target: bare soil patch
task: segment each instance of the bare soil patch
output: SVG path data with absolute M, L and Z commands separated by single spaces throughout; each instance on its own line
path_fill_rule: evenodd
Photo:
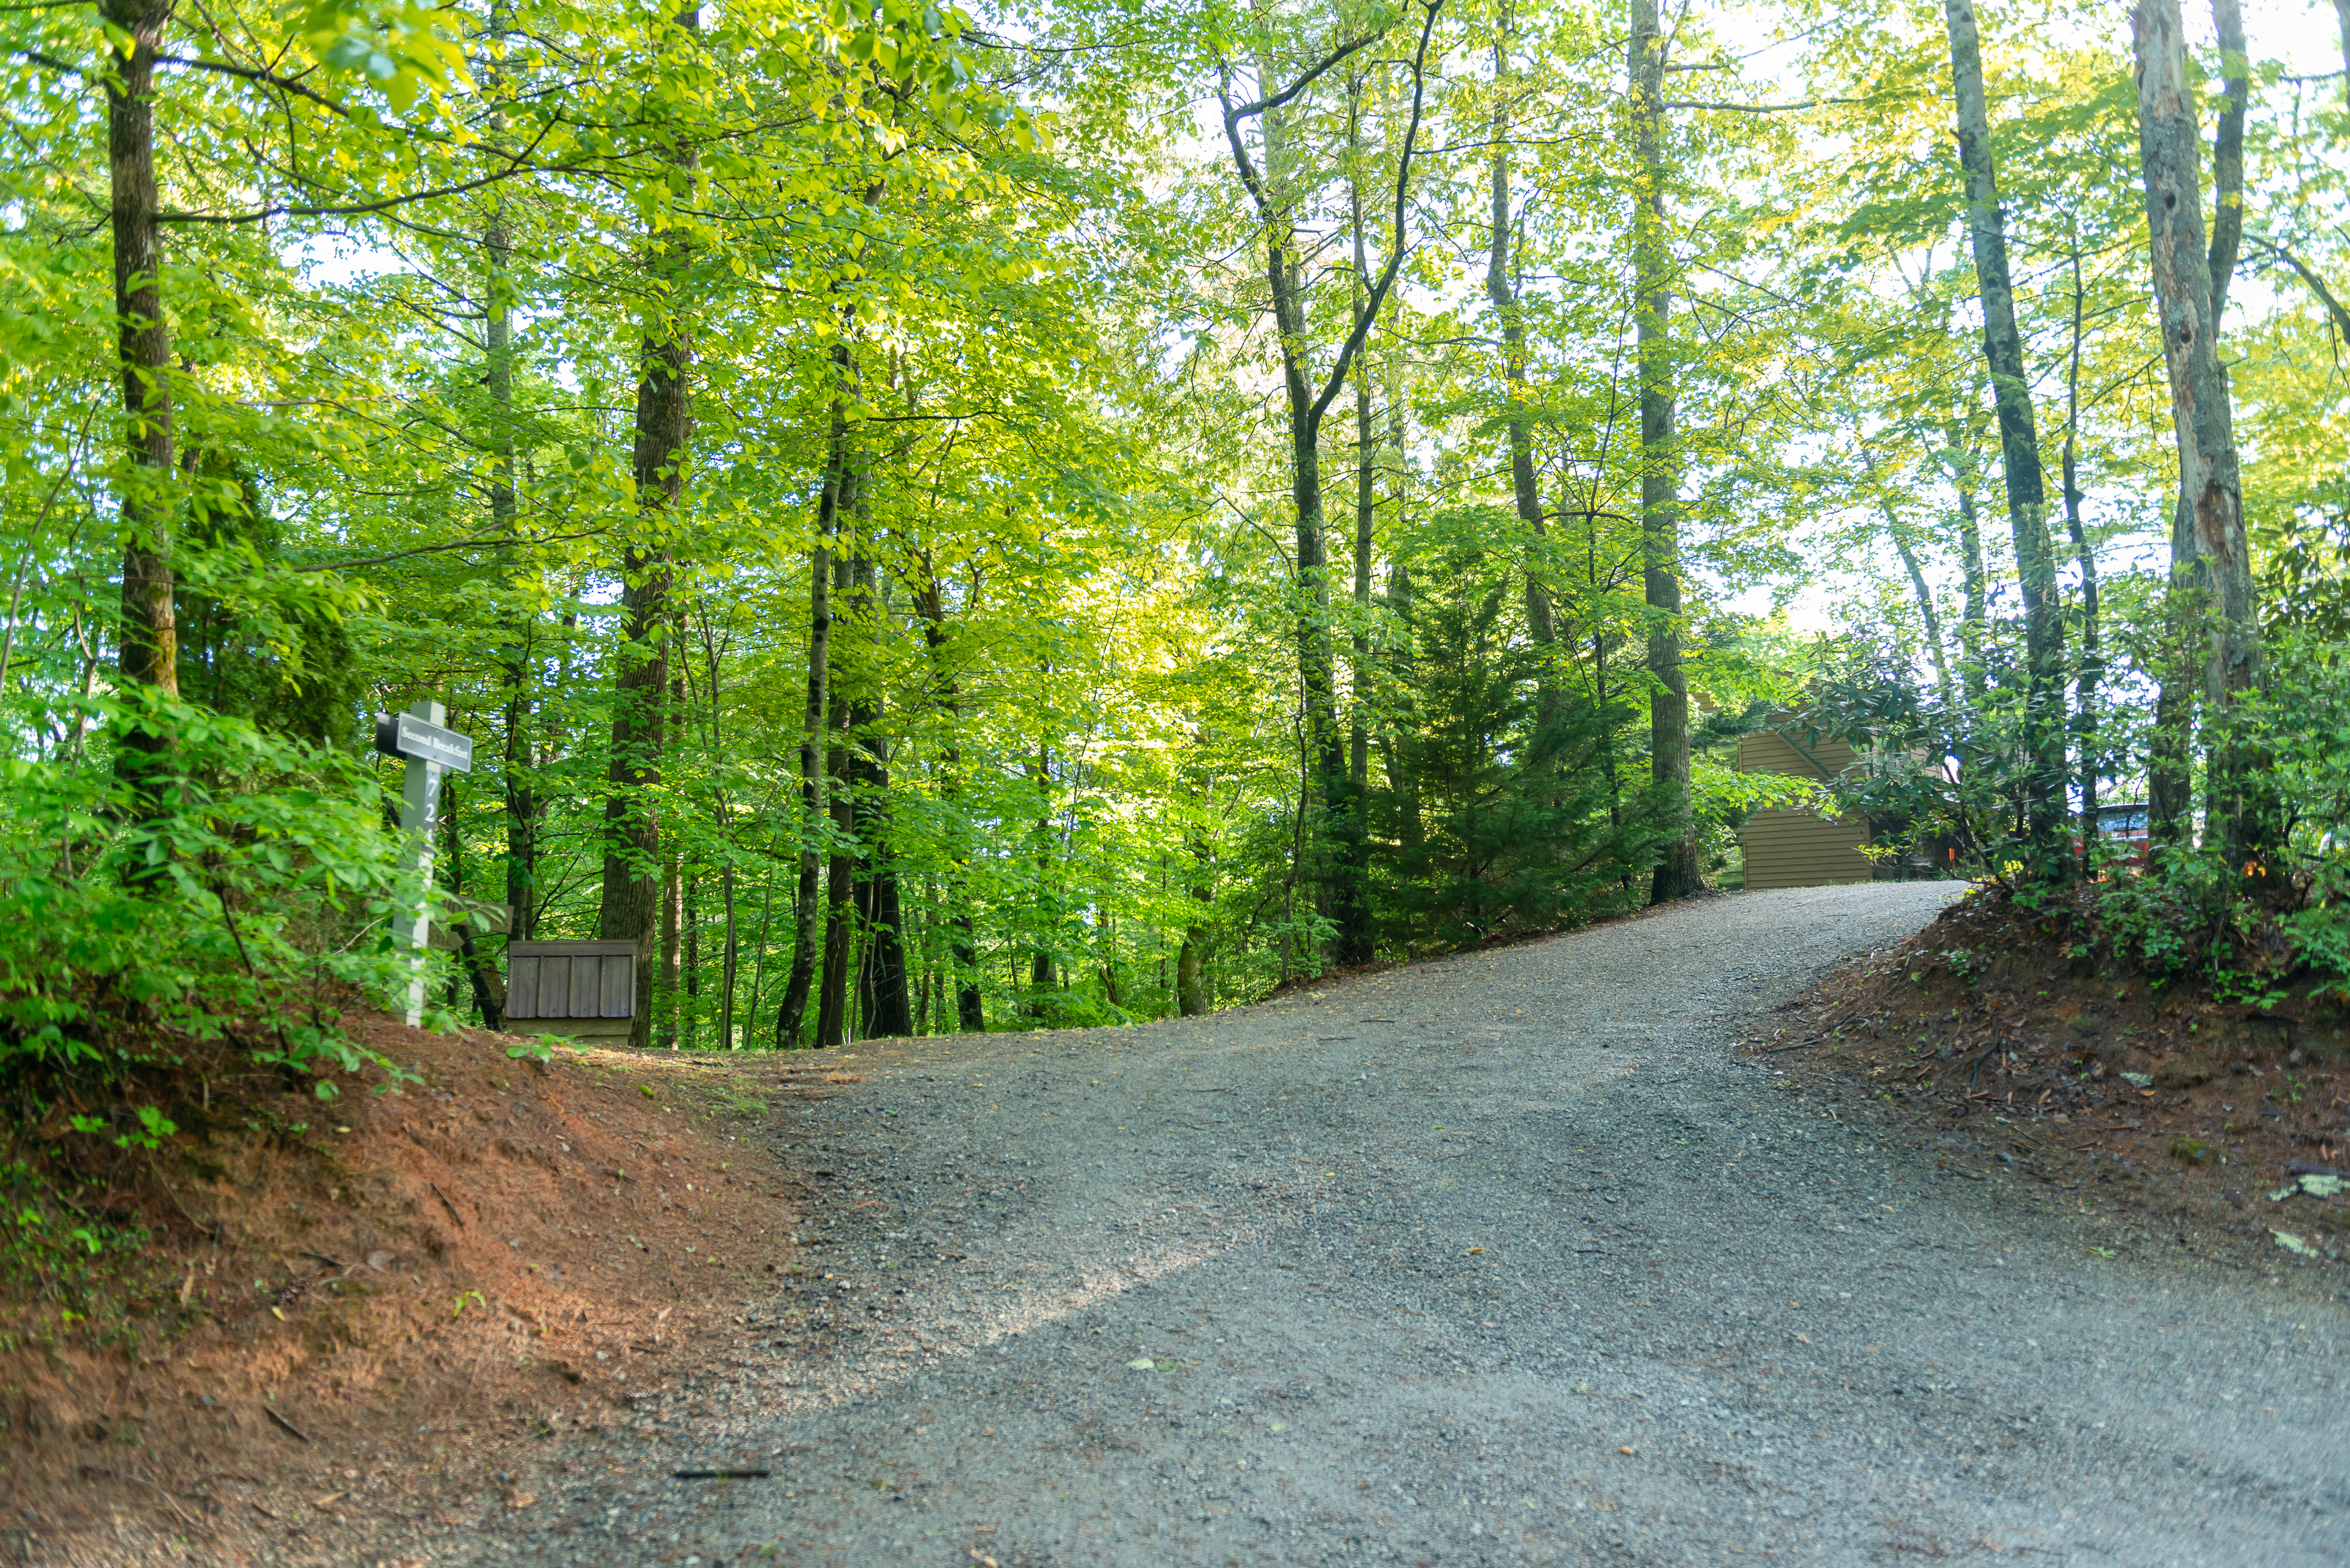
M 474 1031 L 455 1038 L 422 1033 L 376 1013 L 358 1020 L 364 1042 L 419 1075 L 420 1084 L 343 1080 L 334 1100 L 220 1060 L 221 1078 L 192 1075 L 169 1113 L 183 1130 L 157 1153 L 126 1159 L 103 1203 L 118 1222 L 137 1217 L 152 1240 L 134 1256 L 97 1260 L 102 1289 L 70 1292 L 55 1280 L 25 1282 L 1 1303 L 0 1411 L 12 1540 L 24 1562 L 266 1561 L 291 1537 L 337 1520 L 431 1523 L 442 1493 L 521 1469 L 501 1459 L 535 1438 L 627 1420 L 633 1392 L 696 1369 L 684 1363 L 724 1338 L 697 1331 L 739 1308 L 754 1280 L 793 1270 L 795 1185 L 747 1130 L 843 1076 L 819 1057 L 719 1058 L 559 1050 L 546 1065 L 506 1055 L 514 1038 Z M 534 1500 L 509 1487 L 507 1505 L 525 1510 Z
M 2001 1167 L 2063 1199 L 2138 1220 L 2161 1240 L 2265 1266 L 2339 1262 L 2350 1244 L 2350 1197 L 2294 1190 L 2303 1175 L 2339 1175 L 2350 1168 L 2350 1036 L 2339 1008 L 2306 997 L 2307 985 L 2268 1010 L 2230 1003 L 2188 983 L 2161 984 L 2099 964 L 2075 912 L 2029 910 L 1989 891 L 1953 905 L 1922 932 L 1845 965 L 1746 1049 L 1784 1070 L 1798 1085 L 1853 1091 L 1927 1141 L 1943 1168 L 1977 1177 Z

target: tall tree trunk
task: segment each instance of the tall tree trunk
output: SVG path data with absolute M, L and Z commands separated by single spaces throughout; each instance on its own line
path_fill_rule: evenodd
M 769 948 L 774 900 L 774 873 L 771 862 L 762 877 L 761 917 L 754 950 L 752 982 L 747 1013 L 754 1028 L 761 1014 L 761 1003 L 764 1001 L 764 978 Z
M 699 1048 L 702 982 L 702 883 L 692 860 L 681 856 L 681 985 L 683 996 L 679 1033 L 685 1050 Z
M 1187 836 L 1192 862 L 1187 892 L 1196 908 L 1195 919 L 1184 929 L 1177 961 L 1176 998 L 1180 1016 L 1201 1016 L 1208 1009 L 1202 983 L 1203 962 L 1209 936 L 1208 917 L 1214 898 L 1211 883 L 1212 849 L 1204 827 L 1195 823 Z M 1202 814 L 1212 809 L 1212 782 L 1202 782 L 1197 802 Z M 1196 737 L 1205 750 L 1206 734 Z
M 2079 377 L 2085 325 L 2085 292 L 2080 271 L 2081 255 L 2076 238 L 2071 258 L 2074 291 L 2071 348 L 2067 364 L 2067 415 L 2061 469 L 2067 528 L 2081 576 L 2081 657 L 2076 680 L 2075 728 L 2079 742 L 2081 846 L 2084 871 L 2094 871 L 2100 837 L 2099 787 L 2103 772 L 2099 691 L 2103 670 L 2097 566 L 2082 514 L 2083 494 L 2078 480 Z
M 635 408 L 632 473 L 640 527 L 623 554 L 622 628 L 608 781 L 598 935 L 602 940 L 637 941 L 636 1009 L 629 1040 L 633 1048 L 650 1047 L 661 955 L 650 941 L 660 912 L 661 849 L 656 797 L 666 743 L 674 568 L 666 540 L 684 481 L 690 414 L 691 344 L 676 302 L 676 286 L 685 270 L 687 241 L 680 230 L 653 235 L 655 286 L 640 352 L 641 371 Z M 699 8 L 688 8 L 677 19 L 688 32 L 699 32 Z M 681 169 L 697 169 L 699 156 L 689 149 L 675 155 Z
M 965 1033 L 984 1033 L 986 1028 L 983 998 L 978 981 L 976 927 L 970 905 L 967 826 L 960 817 L 963 787 L 962 753 L 959 743 L 950 742 L 941 754 L 940 798 L 956 816 L 950 828 L 953 835 L 952 867 L 945 885 L 951 935 L 948 951 L 954 973 L 957 1026 Z M 944 659 L 950 637 L 945 626 L 943 596 L 934 576 L 927 580 L 916 597 L 916 610 L 923 618 L 926 649 L 931 658 L 933 697 L 948 722 L 949 735 L 960 736 L 962 713 L 958 683 Z
M 833 350 L 833 369 L 840 383 L 833 403 L 824 476 L 819 490 L 816 542 L 810 555 L 810 625 L 800 765 L 801 837 L 795 887 L 794 953 L 775 1024 L 776 1049 L 796 1047 L 806 1012 L 823 928 L 818 886 L 827 805 L 827 746 L 830 708 L 832 543 L 837 535 L 840 497 L 847 474 L 846 408 L 852 361 L 845 345 Z
M 823 950 L 818 981 L 816 1048 L 830 1048 L 848 1044 L 847 988 L 851 950 L 854 944 L 854 860 L 846 851 L 834 853 L 828 859 L 825 883 Z M 833 824 L 844 844 L 854 836 L 853 808 L 845 793 L 855 763 L 845 759 L 837 772 L 844 790 L 833 802 Z
M 663 858 L 660 923 L 660 944 L 656 1047 L 674 1052 L 679 1046 L 681 1007 L 681 941 L 682 928 L 680 902 L 682 882 L 680 857 L 672 848 Z
M 173 414 L 169 380 L 171 338 L 161 284 L 162 253 L 154 158 L 153 87 L 161 38 L 172 13 L 172 0 L 103 0 L 102 17 L 127 37 L 128 51 L 116 54 L 106 86 L 117 353 L 129 464 L 120 496 L 123 554 L 118 668 L 125 689 L 146 687 L 175 700 L 179 693 L 172 524 L 175 509 Z M 131 723 L 122 728 L 116 765 L 140 817 L 162 811 L 170 784 L 173 740 L 166 729 Z
M 2164 843 L 2183 843 L 2192 831 L 2192 729 L 2205 673 L 2193 651 L 2200 621 L 2211 610 L 2215 587 L 2198 532 L 2194 499 L 2185 487 L 2187 473 L 2182 468 L 2182 486 L 2174 500 L 2170 567 L 2174 659 L 2160 680 L 2149 761 L 2149 797 L 2153 836 Z M 2214 346 L 2224 325 L 2224 307 L 2241 247 L 2243 214 L 2241 137 L 2250 82 L 2240 9 L 2233 0 L 2213 0 L 2213 16 L 2226 78 L 2213 143 L 2214 216 L 2208 260 L 2210 304 L 2209 328 Z M 2192 102 L 2188 105 L 2189 139 L 2194 138 Z
M 1704 883 L 1690 794 L 1691 772 L 1687 680 L 1682 653 L 1678 442 L 1670 324 L 1672 285 L 1665 206 L 1662 89 L 1667 63 L 1655 0 L 1633 0 L 1629 64 L 1641 185 L 1635 205 L 1634 255 L 1642 455 L 1641 514 L 1645 600 L 1650 616 L 1646 648 L 1649 683 L 1651 776 L 1676 812 L 1676 835 L 1663 846 L 1651 878 L 1649 901 L 1653 906 L 1703 891 Z
M 542 808 L 536 790 L 534 618 L 515 603 L 503 614 L 498 660 L 504 687 L 503 768 L 505 897 L 511 911 L 508 940 L 529 940 L 536 924 L 537 826 Z M 487 501 L 510 593 L 523 566 L 518 555 L 512 330 L 515 297 L 509 209 L 503 197 L 496 202 L 484 233 L 484 384 L 490 402 L 491 471 Z M 493 0 L 488 30 L 493 38 L 503 38 L 508 30 L 505 0 Z M 490 114 L 491 145 L 503 147 L 507 118 L 501 97 Z M 503 84 L 494 59 L 483 76 L 494 93 Z
M 1336 836 L 1366 831 L 1360 809 L 1341 815 L 1331 810 L 1334 790 L 1343 808 L 1348 775 L 1344 738 L 1337 722 L 1323 493 L 1318 448 L 1320 427 L 1384 305 L 1404 257 L 1408 195 L 1424 99 L 1425 58 L 1442 0 L 1421 0 L 1422 27 L 1410 67 L 1413 82 L 1409 116 L 1395 167 L 1393 234 L 1381 275 L 1366 293 L 1327 375 L 1316 385 L 1307 364 L 1306 275 L 1298 254 L 1282 105 L 1354 47 L 1323 61 L 1287 89 L 1275 90 L 1270 57 L 1260 57 L 1257 84 L 1263 96 L 1251 106 L 1235 107 L 1227 80 L 1220 96 L 1224 130 L 1236 170 L 1254 202 L 1263 234 L 1267 280 L 1280 346 L 1288 416 L 1292 497 L 1295 515 L 1296 645 L 1305 711 L 1305 779 L 1300 800 L 1302 863 L 1295 872 L 1311 875 L 1324 912 L 1343 930 L 1355 921 L 1347 877 L 1351 846 Z M 1262 119 L 1266 161 L 1262 176 L 1248 152 L 1239 127 L 1252 116 Z
M 1960 538 L 1962 598 L 1959 639 L 1960 653 L 1960 684 L 1971 705 L 1980 705 L 1986 690 L 1984 658 L 1988 615 L 1989 582 L 1983 550 L 1977 501 L 1980 473 L 1964 419 L 1952 417 L 1944 422 L 1945 447 L 1933 455 L 1948 467 L 1956 498 Z
M 2230 393 L 2218 353 L 2214 254 L 2206 251 L 2201 214 L 2200 150 L 2193 97 L 2187 80 L 2183 24 L 2177 0 L 2137 0 L 2132 11 L 2141 152 L 2146 182 L 2152 266 L 2179 456 L 2180 489 L 2215 616 L 2204 664 L 2202 693 L 2214 745 L 2207 763 L 2206 841 L 2222 844 L 2232 866 L 2242 866 L 2262 849 L 2266 826 L 2253 798 L 2258 781 L 2245 741 L 2229 732 L 2235 710 L 2258 680 L 2259 646 Z
M 735 1007 L 740 962 L 738 917 L 736 893 L 736 869 L 731 858 L 722 869 L 721 885 L 723 923 L 720 1006 L 718 1023 L 719 1049 L 731 1050 L 737 1048 L 733 1033 Z
M 1357 353 L 1353 369 L 1357 431 L 1355 514 L 1352 545 L 1354 628 L 1350 642 L 1350 700 L 1345 772 L 1331 777 L 1329 787 L 1334 887 L 1330 910 L 1336 928 L 1333 959 L 1341 966 L 1365 965 L 1375 956 L 1375 936 L 1369 887 L 1371 845 L 1367 816 L 1368 611 L 1370 564 L 1376 510 L 1375 475 L 1377 453 L 1365 355 Z M 1358 73 L 1349 83 L 1349 200 L 1353 248 L 1350 311 L 1359 319 L 1370 283 L 1364 226 L 1361 115 L 1365 80 Z
M 1504 4 L 1497 12 L 1493 52 L 1495 95 L 1489 158 L 1489 240 L 1485 287 L 1501 329 L 1507 412 L 1505 421 L 1509 469 L 1516 513 L 1527 534 L 1524 603 L 1529 634 L 1539 659 L 1536 676 L 1538 734 L 1553 731 L 1564 700 L 1553 653 L 1556 639 L 1555 609 L 1546 583 L 1543 542 L 1547 531 L 1533 456 L 1532 420 L 1526 379 L 1525 327 L 1517 289 L 1512 174 L 1512 78 L 1509 49 L 1513 28 L 1512 10 Z
M 853 952 L 859 936 L 855 902 L 859 815 L 870 795 L 864 761 L 856 738 L 873 722 L 871 704 L 856 696 L 844 677 L 847 672 L 841 629 L 856 638 L 869 608 L 870 565 L 864 559 L 861 534 L 863 475 L 854 452 L 843 479 L 841 505 L 851 532 L 835 568 L 834 589 L 847 596 L 841 627 L 835 629 L 833 681 L 842 722 L 832 737 L 833 776 L 839 782 L 840 793 L 834 802 L 833 819 L 842 848 L 831 857 L 827 871 L 824 948 L 819 981 L 817 1044 L 821 1049 L 848 1044 L 850 1022 L 848 1003 Z
M 1032 947 L 1029 979 L 1031 991 L 1030 1012 L 1041 1014 L 1046 1007 L 1045 994 L 1057 985 L 1055 943 L 1059 932 L 1061 912 L 1052 883 L 1052 857 L 1051 782 L 1049 752 L 1041 746 L 1029 765 L 1031 777 L 1037 788 L 1039 815 L 1035 826 L 1038 927 L 1043 940 Z
M 2018 329 L 1986 103 L 1978 26 L 1972 0 L 1945 0 L 1957 106 L 1957 134 L 1968 202 L 1968 223 L 1984 323 L 1984 348 L 2002 439 L 2002 466 L 2023 607 L 2026 646 L 2025 778 L 2025 857 L 2032 877 L 2044 880 L 2064 879 L 2073 869 L 2066 839 L 2066 763 L 2063 619 L 2034 418 Z
M 863 943 L 858 971 L 858 1002 L 864 1036 L 869 1038 L 910 1036 L 914 1030 L 903 929 L 902 902 L 899 873 L 890 859 L 888 747 L 873 728 L 879 715 L 868 722 L 858 743 L 865 755 L 860 767 L 866 790 L 857 805 L 858 836 L 863 847 L 864 868 L 858 878 L 857 902 Z

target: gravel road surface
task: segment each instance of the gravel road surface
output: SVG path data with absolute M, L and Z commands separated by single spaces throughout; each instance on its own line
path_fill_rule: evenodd
M 785 1118 L 785 1159 L 817 1186 L 803 1231 L 816 1274 L 745 1306 L 722 1374 L 667 1383 L 651 1359 L 621 1371 L 637 1401 L 620 1428 L 547 1441 L 547 1463 L 433 1544 L 436 1563 L 1131 1565 L 1880 1563 L 1933 1560 L 2228 1565 L 2350 1562 L 2350 1426 L 2341 1386 L 2345 1309 L 2322 1284 L 2095 1251 L 2046 1198 L 1944 1173 L 1849 1110 L 1786 1094 L 1730 1043 L 1838 961 L 1918 929 L 1952 889 L 1914 883 L 1723 896 L 1549 941 L 1393 971 L 1273 1004 L 1143 1029 L 929 1041 L 852 1054 L 864 1082 Z M 674 1480 L 684 1467 L 769 1469 L 767 1479 Z

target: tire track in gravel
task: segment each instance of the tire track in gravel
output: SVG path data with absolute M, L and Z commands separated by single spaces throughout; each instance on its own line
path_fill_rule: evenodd
M 2096 1257 L 2023 1191 L 1950 1179 L 1858 1121 L 1773 1093 L 1771 1069 L 1731 1055 L 1737 1021 L 1790 997 L 1833 963 L 1922 926 L 1952 888 L 1897 884 L 1721 897 L 1544 942 L 1405 968 L 1262 1006 L 1142 1029 L 930 1040 L 853 1053 L 866 1084 L 790 1116 L 785 1158 L 817 1183 L 805 1231 L 820 1275 L 745 1306 L 731 1376 L 671 1386 L 638 1407 L 651 1434 L 559 1439 L 525 1511 L 494 1505 L 430 1544 L 433 1562 L 1111 1564 L 1856 1563 L 1928 1557 L 2155 1564 L 2341 1563 L 2350 1540 L 2338 1298 L 2160 1258 Z M 735 1484 L 665 1480 L 674 1467 L 751 1462 L 775 1473 Z

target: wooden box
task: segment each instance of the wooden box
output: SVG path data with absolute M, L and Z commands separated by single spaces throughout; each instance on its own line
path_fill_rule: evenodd
M 627 1038 L 636 1008 L 635 987 L 638 944 L 632 941 L 576 940 L 533 940 L 508 943 L 504 1018 L 508 1032 L 604 1040 Z

